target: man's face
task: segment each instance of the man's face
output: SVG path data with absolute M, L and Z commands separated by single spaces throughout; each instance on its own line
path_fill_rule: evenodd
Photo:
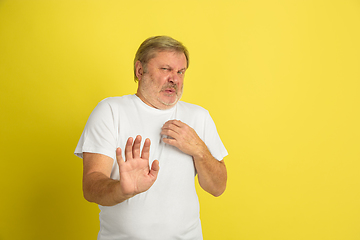
M 154 58 L 150 59 L 145 68 L 140 62 L 137 62 L 136 71 L 139 82 L 137 93 L 137 96 L 148 105 L 158 109 L 168 109 L 175 105 L 181 97 L 183 89 L 184 74 L 185 74 L 187 63 L 185 55 L 182 53 L 170 51 L 161 51 L 163 52 L 158 52 Z

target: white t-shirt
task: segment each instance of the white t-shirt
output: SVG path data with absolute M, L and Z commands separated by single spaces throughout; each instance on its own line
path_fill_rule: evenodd
M 227 152 L 219 137 L 214 123 L 207 110 L 195 105 L 179 101 L 172 109 L 162 110 L 156 109 L 147 105 L 135 95 L 127 95 L 120 97 L 107 98 L 100 102 L 91 114 L 86 125 L 75 151 L 76 155 L 82 158 L 82 152 L 88 152 L 104 154 L 114 159 L 111 175 L 111 179 L 119 179 L 119 171 L 115 152 L 117 147 L 124 149 L 127 139 L 138 135 L 142 136 L 143 141 L 147 138 L 151 139 L 150 156 L 150 165 L 154 159 L 159 160 L 160 168 L 157 180 L 149 190 L 133 197 L 119 204 L 109 207 L 99 205 L 100 211 L 100 228 L 98 240 L 118 239 L 145 240 L 170 240 L 174 239 L 195 240 L 202 239 L 201 223 L 200 223 L 198 198 L 196 193 L 194 179 L 196 172 L 192 157 L 182 152 L 177 148 L 164 143 L 160 134 L 161 128 L 166 121 L 173 119 L 180 120 L 193 128 L 208 147 L 211 153 L 216 159 L 221 160 L 226 156 Z M 124 151 L 122 151 L 124 160 Z

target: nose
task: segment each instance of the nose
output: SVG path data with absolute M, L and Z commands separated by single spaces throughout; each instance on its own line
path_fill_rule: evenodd
M 172 83 L 178 83 L 180 81 L 180 77 L 176 71 L 172 71 L 169 75 L 168 81 Z

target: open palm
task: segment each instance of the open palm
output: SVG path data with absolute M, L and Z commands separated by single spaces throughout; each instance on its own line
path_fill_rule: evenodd
M 117 161 L 119 166 L 120 178 L 120 185 L 122 193 L 126 196 L 132 197 L 138 194 L 147 190 L 152 186 L 156 179 L 158 174 L 159 168 L 159 162 L 156 160 L 152 162 L 151 170 L 149 166 L 150 139 L 146 139 L 143 146 L 142 152 L 140 153 L 141 140 L 141 136 L 138 135 L 134 140 L 130 137 L 127 141 L 125 148 L 125 161 L 123 160 L 121 152 L 121 148 L 117 148 L 116 153 Z

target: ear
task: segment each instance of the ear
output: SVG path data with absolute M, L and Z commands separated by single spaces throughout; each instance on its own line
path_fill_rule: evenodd
M 140 81 L 143 75 L 143 66 L 141 62 L 139 61 L 138 60 L 135 64 L 135 73 L 139 81 Z

